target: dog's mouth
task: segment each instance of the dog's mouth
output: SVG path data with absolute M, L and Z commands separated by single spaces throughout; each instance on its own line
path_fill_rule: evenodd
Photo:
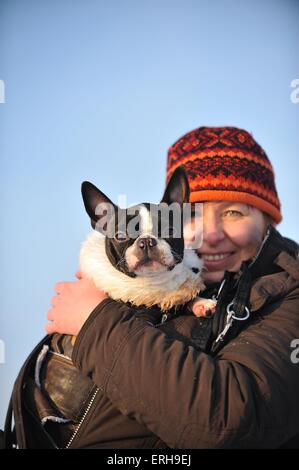
M 137 262 L 137 263 L 132 270 L 136 275 L 140 274 L 144 275 L 146 273 L 151 273 L 164 272 L 168 270 L 172 270 L 175 266 L 175 263 L 167 264 L 161 260 L 149 258 L 150 257 L 145 257 L 145 258 Z

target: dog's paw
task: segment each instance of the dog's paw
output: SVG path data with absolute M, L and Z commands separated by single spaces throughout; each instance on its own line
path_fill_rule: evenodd
M 209 317 L 213 315 L 215 313 L 216 309 L 217 301 L 212 299 L 206 299 L 198 297 L 194 300 L 192 304 L 191 309 L 194 315 L 198 317 Z

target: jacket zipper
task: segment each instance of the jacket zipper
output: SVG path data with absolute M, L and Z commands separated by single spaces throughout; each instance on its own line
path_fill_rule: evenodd
M 94 401 L 99 390 L 99 388 L 97 388 L 94 393 L 78 425 L 70 439 L 65 447 L 65 449 L 68 449 L 70 447 L 78 433 L 85 419 L 89 412 Z

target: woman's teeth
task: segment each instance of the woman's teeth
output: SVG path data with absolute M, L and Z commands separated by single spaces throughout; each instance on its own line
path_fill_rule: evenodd
M 202 254 L 201 257 L 203 260 L 210 261 L 216 261 L 224 259 L 227 257 L 228 257 L 233 253 L 226 253 L 222 254 L 218 254 L 212 255 Z

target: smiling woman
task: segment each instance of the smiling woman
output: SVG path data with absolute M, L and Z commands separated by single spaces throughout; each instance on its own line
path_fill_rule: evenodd
M 204 281 L 207 286 L 206 296 L 216 296 L 218 303 L 213 316 L 199 319 L 200 313 L 196 313 L 197 301 L 192 308 L 196 316 L 191 316 L 189 307 L 152 328 L 157 319 L 149 310 L 145 312 L 145 322 L 135 322 L 135 310 L 109 302 L 100 304 L 86 323 L 78 323 L 79 333 L 72 358 L 78 368 L 92 377 L 99 386 L 104 387 L 110 400 L 124 415 L 145 425 L 169 447 L 185 448 L 220 447 L 233 448 L 256 447 L 292 447 L 299 439 L 299 419 L 297 401 L 299 390 L 299 376 L 295 373 L 290 360 L 290 343 L 293 337 L 299 334 L 299 287 L 298 246 L 278 233 L 273 226 L 281 221 L 280 205 L 275 186 L 273 169 L 264 151 L 247 132 L 236 128 L 207 128 L 203 127 L 191 132 L 181 138 L 170 148 L 168 156 L 168 180 L 179 165 L 184 167 L 191 189 L 190 201 L 201 203 L 200 223 L 196 225 L 192 219 L 184 228 L 185 245 L 193 243 L 194 225 L 201 227 L 202 236 L 196 252 L 205 264 Z M 69 332 L 67 316 L 62 312 L 58 319 L 66 322 L 60 332 Z M 114 346 L 126 337 L 123 348 L 116 357 Z M 103 340 L 96 332 L 110 331 Z M 109 367 L 108 350 L 113 356 L 113 366 Z M 108 369 L 111 379 L 106 380 Z
M 201 294 L 206 300 L 211 298 L 216 308 L 208 316 L 197 312 L 198 302 L 169 310 L 162 316 L 161 308 L 136 307 L 132 302 L 119 302 L 102 295 L 93 282 L 85 277 L 74 283 L 60 283 L 56 289 L 57 295 L 48 314 L 47 332 L 78 335 L 73 347 L 64 341 L 68 336 L 54 335 L 51 346 L 60 355 L 65 354 L 79 385 L 72 387 L 74 394 L 72 405 L 80 405 L 80 418 L 64 412 L 62 418 L 72 422 L 55 423 L 54 438 L 67 431 L 73 434 L 66 447 L 81 448 L 280 448 L 299 448 L 299 374 L 294 368 L 290 347 L 299 336 L 299 265 L 297 244 L 281 236 L 273 226 L 268 224 L 269 218 L 276 224 L 281 220 L 280 206 L 275 187 L 273 170 L 265 153 L 247 132 L 236 128 L 200 128 L 184 136 L 170 150 L 168 175 L 171 182 L 177 166 L 184 166 L 191 189 L 190 200 L 201 204 L 202 243 L 197 247 L 196 261 L 205 265 L 204 281 L 207 287 Z M 191 220 L 184 233 L 185 244 L 189 244 L 195 220 Z M 79 391 L 86 386 L 88 393 L 87 401 L 82 400 Z M 172 297 L 176 295 L 158 278 L 158 286 L 162 285 Z M 140 285 L 141 302 L 145 303 L 144 287 Z M 62 377 L 61 366 L 57 367 L 55 377 Z M 106 282 L 108 270 L 104 270 L 102 277 Z M 60 384 L 54 379 L 54 393 Z M 19 397 L 24 390 L 20 382 Z
M 167 173 L 168 179 L 177 166 L 182 165 L 187 173 L 191 189 L 190 201 L 194 203 L 203 202 L 202 216 L 202 237 L 196 237 L 202 242 L 197 248 L 198 255 L 203 259 L 206 270 L 203 277 L 206 284 L 218 282 L 223 278 L 225 270 L 236 272 L 241 268 L 241 263 L 255 256 L 265 235 L 268 224 L 281 221 L 280 205 L 275 186 L 272 166 L 264 150 L 259 146 L 248 132 L 234 127 L 212 128 L 202 127 L 190 132 L 178 140 L 168 151 Z M 191 221 L 184 229 L 186 243 L 191 243 L 192 229 Z
M 202 228 L 203 232 L 202 237 L 196 237 L 202 240 L 196 251 L 203 261 L 206 269 L 203 273 L 203 278 L 206 284 L 208 284 L 220 281 L 224 275 L 224 271 L 232 271 L 236 272 L 241 268 L 241 263 L 253 257 L 257 252 L 265 235 L 268 224 L 269 217 L 258 209 L 247 204 L 228 201 L 221 202 L 217 201 L 203 202 L 202 219 Z M 194 235 L 192 229 L 192 221 L 184 226 L 184 236 L 187 244 L 192 243 Z
M 188 178 L 191 190 L 190 201 L 200 203 L 199 224 L 195 224 L 196 216 L 184 228 L 185 244 L 193 243 L 194 226 L 202 228 L 202 241 L 197 247 L 197 253 L 205 265 L 204 281 L 208 288 L 200 295 L 218 300 L 213 315 L 202 315 L 198 301 L 170 314 L 160 323 L 156 313 L 144 308 L 142 315 L 136 309 L 107 299 L 99 304 L 84 323 L 74 300 L 71 312 L 53 312 L 54 330 L 63 333 L 78 333 L 72 357 L 76 366 L 102 389 L 111 402 L 130 422 L 144 426 L 153 433 L 153 441 L 148 439 L 144 447 L 204 448 L 290 447 L 299 445 L 299 415 L 297 403 L 299 390 L 299 377 L 290 359 L 290 345 L 293 338 L 299 336 L 299 280 L 298 245 L 279 234 L 272 225 L 281 221 L 280 205 L 275 186 L 273 169 L 264 151 L 247 132 L 236 128 L 203 128 L 187 133 L 170 148 L 168 156 L 168 181 L 178 166 L 183 166 Z M 108 428 L 112 440 L 119 435 L 122 426 L 115 427 L 115 416 L 111 410 Z M 134 438 L 128 446 L 138 446 L 138 436 L 146 431 L 136 428 Z M 78 318 L 77 328 L 73 330 L 74 318 Z M 115 344 L 123 346 L 115 351 Z

